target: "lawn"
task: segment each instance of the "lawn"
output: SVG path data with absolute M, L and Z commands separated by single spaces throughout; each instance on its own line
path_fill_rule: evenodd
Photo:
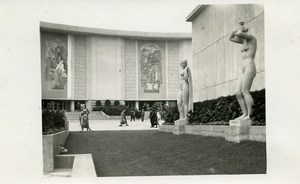
M 69 150 L 67 154 L 77 154 L 92 153 L 95 166 L 98 177 L 117 176 L 145 176 L 168 175 L 195 175 L 218 174 L 266 174 L 266 143 L 261 142 L 247 141 L 238 144 L 225 141 L 224 138 L 210 137 L 195 135 L 175 135 L 171 133 L 152 131 L 93 131 L 91 132 L 71 132 L 66 142 L 65 147 Z

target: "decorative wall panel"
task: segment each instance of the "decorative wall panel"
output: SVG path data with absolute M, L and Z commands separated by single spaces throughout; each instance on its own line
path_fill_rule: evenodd
M 82 36 L 75 36 L 74 47 L 74 73 L 75 71 L 74 78 L 74 95 L 75 99 L 85 99 L 86 97 L 86 82 L 87 84 L 86 75 L 86 68 L 87 70 L 86 61 L 86 37 Z
M 67 97 L 68 86 L 69 79 L 68 74 L 68 66 L 67 62 L 68 58 L 68 46 L 67 35 L 63 34 L 50 33 L 42 32 L 41 35 L 41 60 L 42 82 L 42 98 L 47 98 L 62 99 Z
M 135 99 L 136 97 L 136 90 L 137 86 L 136 81 L 136 45 L 134 40 L 126 40 L 125 43 L 125 99 Z
M 147 41 L 138 41 L 138 99 L 165 99 L 166 97 L 166 51 L 165 46 L 166 48 L 166 43 L 161 41 L 156 41 L 151 40 Z
M 168 82 L 168 98 L 171 99 L 176 99 L 177 97 L 178 92 L 179 88 L 179 67 L 178 46 L 178 42 L 174 42 L 176 41 L 172 42 L 168 42 Z

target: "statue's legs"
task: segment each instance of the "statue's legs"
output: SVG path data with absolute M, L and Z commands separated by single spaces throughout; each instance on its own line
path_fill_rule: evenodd
M 180 117 L 180 119 L 183 119 L 184 117 L 183 104 L 182 91 L 180 90 L 178 94 L 177 104 Z
M 185 85 L 182 92 L 183 106 L 184 116 L 183 114 L 183 119 L 186 119 L 187 117 L 188 112 L 188 108 L 189 96 L 188 85 Z
M 245 72 L 243 76 L 242 89 L 242 93 L 245 100 L 246 105 L 248 114 L 247 115 L 247 116 L 242 119 L 248 120 L 249 119 L 250 121 L 250 116 L 252 112 L 252 107 L 254 103 L 254 101 L 250 93 L 250 89 L 252 85 L 254 77 L 255 77 L 256 73 L 255 66 L 253 65 L 246 67 Z
M 248 114 L 246 103 L 242 93 L 243 76 L 243 74 L 242 70 L 240 70 L 238 79 L 237 81 L 236 92 L 235 94 L 240 107 L 241 107 L 242 111 L 243 114 L 240 117 L 236 118 L 236 120 L 241 119 L 247 116 Z

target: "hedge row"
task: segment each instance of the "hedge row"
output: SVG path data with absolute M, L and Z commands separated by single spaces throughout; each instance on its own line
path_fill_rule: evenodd
M 106 105 L 104 106 L 110 106 L 111 105 L 111 101 L 109 100 L 105 100 L 104 104 Z M 119 106 L 120 105 L 120 101 L 119 100 L 115 100 L 113 105 L 115 106 Z M 100 100 L 97 100 L 96 103 L 96 107 L 100 107 L 102 104 Z
M 124 109 L 126 110 L 126 114 L 129 115 L 130 108 L 125 106 L 121 106 L 123 105 L 119 106 L 99 106 L 93 107 L 93 111 L 102 111 L 106 114 L 110 116 L 119 116 Z
M 43 134 L 52 134 L 60 131 L 65 130 L 65 123 L 66 119 L 65 115 L 63 111 L 50 111 L 49 109 L 42 111 L 42 128 Z
M 230 95 L 232 96 L 221 97 L 212 100 L 208 100 L 201 102 L 194 103 L 194 112 L 189 113 L 189 124 L 228 124 L 229 121 L 238 117 L 242 114 L 242 112 L 237 101 L 235 95 Z M 262 90 L 250 92 L 254 100 L 253 111 L 251 117 L 254 125 L 266 125 L 265 118 L 265 89 Z
M 164 121 L 164 123 L 162 124 L 169 125 L 173 125 L 175 121 L 175 120 L 179 119 L 179 113 L 178 108 L 177 106 L 171 107 L 164 106 L 162 109 L 161 116 Z

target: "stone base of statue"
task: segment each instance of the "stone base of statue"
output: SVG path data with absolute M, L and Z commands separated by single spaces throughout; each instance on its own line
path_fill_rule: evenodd
M 180 135 L 185 133 L 185 126 L 188 122 L 186 119 L 184 120 L 176 120 L 174 124 L 175 126 L 173 132 L 173 134 Z
M 251 126 L 252 121 L 250 120 L 230 120 L 229 125 L 232 126 Z
M 251 120 L 232 120 L 229 122 L 229 126 L 225 128 L 225 140 L 237 143 L 239 143 L 241 142 L 249 139 L 249 128 L 251 125 Z

